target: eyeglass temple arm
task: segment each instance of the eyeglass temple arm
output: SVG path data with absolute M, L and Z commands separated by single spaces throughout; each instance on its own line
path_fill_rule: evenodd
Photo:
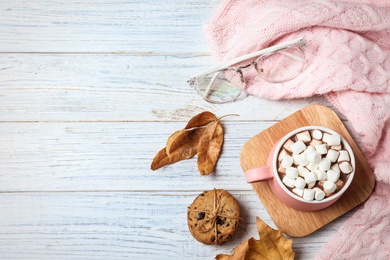
M 236 58 L 218 66 L 203 72 L 197 74 L 190 77 L 190 79 L 210 74 L 217 71 L 223 70 L 243 61 L 266 54 L 279 51 L 280 50 L 284 49 L 292 45 L 296 44 L 300 42 L 304 42 L 304 38 L 298 38 L 293 40 L 292 40 L 276 45 L 260 50 L 256 52 L 250 53 Z

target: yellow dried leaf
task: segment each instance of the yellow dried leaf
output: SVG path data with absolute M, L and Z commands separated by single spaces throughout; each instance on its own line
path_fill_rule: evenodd
M 218 260 L 240 260 L 245 259 L 245 255 L 249 248 L 248 240 L 246 240 L 246 241 L 237 246 L 234 250 L 232 256 L 224 254 L 217 255 L 215 259 Z
M 218 260 L 234 260 L 243 259 L 247 260 L 262 259 L 282 260 L 289 259 L 294 259 L 295 254 L 292 249 L 292 240 L 287 240 L 281 231 L 272 229 L 267 224 L 257 217 L 256 220 L 258 230 L 260 238 L 260 240 L 258 240 L 251 238 L 239 245 L 233 252 L 232 256 L 226 255 L 219 255 L 215 258 Z

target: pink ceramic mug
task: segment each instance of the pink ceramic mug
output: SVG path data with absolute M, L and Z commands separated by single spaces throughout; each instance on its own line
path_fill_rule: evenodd
M 295 209 L 303 211 L 314 211 L 323 209 L 335 203 L 348 188 L 352 182 L 355 172 L 355 158 L 352 149 L 346 140 L 340 136 L 343 149 L 348 151 L 350 158 L 350 163 L 353 169 L 350 173 L 343 186 L 340 190 L 329 196 L 321 200 L 305 200 L 291 191 L 285 186 L 280 178 L 277 167 L 278 167 L 278 159 L 279 153 L 283 147 L 284 144 L 288 139 L 301 132 L 314 130 L 316 129 L 328 134 L 339 135 L 338 133 L 328 128 L 320 126 L 305 126 L 292 131 L 283 137 L 275 144 L 270 153 L 267 161 L 267 165 L 263 167 L 251 169 L 245 172 L 247 182 L 252 183 L 260 181 L 267 181 L 271 189 L 275 196 L 288 206 Z

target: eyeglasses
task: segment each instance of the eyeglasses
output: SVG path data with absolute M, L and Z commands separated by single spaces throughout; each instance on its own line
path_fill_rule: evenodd
M 293 40 L 269 47 L 256 52 L 241 56 L 221 65 L 190 77 L 188 81 L 189 85 L 196 89 L 196 90 L 203 99 L 211 103 L 224 103 L 234 101 L 242 94 L 246 84 L 242 70 L 253 65 L 258 74 L 265 80 L 272 83 L 281 83 L 293 79 L 301 73 L 305 65 L 305 60 L 303 48 L 308 44 L 303 37 Z M 250 63 L 242 66 L 232 67 L 232 66 L 252 58 L 256 59 Z

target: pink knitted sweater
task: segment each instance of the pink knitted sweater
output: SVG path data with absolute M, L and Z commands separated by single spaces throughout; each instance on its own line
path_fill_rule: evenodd
M 305 52 L 307 66 L 303 73 L 289 82 L 274 84 L 267 83 L 253 72 L 246 72 L 247 92 L 265 99 L 291 99 L 319 95 L 323 95 L 341 112 L 346 116 L 361 139 L 363 153 L 370 163 L 376 176 L 377 184 L 374 192 L 367 202 L 337 230 L 318 255 L 318 259 L 390 259 L 390 206 L 389 202 L 390 180 L 390 0 L 376 1 L 351 0 L 347 1 L 309 0 L 288 1 L 284 0 L 225 0 L 217 12 L 205 27 L 206 34 L 213 53 L 219 62 L 227 61 L 235 57 L 255 51 L 283 41 L 304 36 L 308 42 Z

